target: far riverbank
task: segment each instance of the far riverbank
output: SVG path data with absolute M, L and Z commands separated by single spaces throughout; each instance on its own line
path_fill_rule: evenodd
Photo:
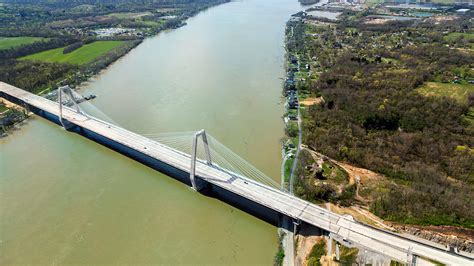
M 24 18 L 23 24 L 15 20 L 0 27 L 0 37 L 3 41 L 18 42 L 16 45 L 0 47 L 0 80 L 36 94 L 44 95 L 55 90 L 58 86 L 69 85 L 74 88 L 97 74 L 141 44 L 143 40 L 171 29 L 176 29 L 185 25 L 188 19 L 211 7 L 226 3 L 231 0 L 210 0 L 204 3 L 194 4 L 185 4 L 165 5 L 165 8 L 158 8 L 151 3 L 138 7 L 132 4 L 121 6 L 112 5 L 106 10 L 100 5 L 91 5 L 88 10 L 80 11 L 66 8 L 73 3 L 66 3 L 62 6 L 53 5 L 48 9 L 39 3 L 20 6 L 6 4 L 6 11 L 4 21 L 9 22 L 19 12 L 29 14 L 31 8 L 36 8 L 38 13 L 49 11 L 48 20 L 41 16 L 29 16 Z M 20 43 L 23 39 L 30 38 L 24 36 L 36 36 L 34 42 L 28 43 Z M 60 16 L 61 12 L 67 17 L 75 17 L 66 21 Z M 39 29 L 30 25 L 40 25 Z M 36 23 L 27 23 L 30 19 Z M 144 12 L 135 12 L 140 9 Z M 162 3 L 156 6 L 162 7 Z
M 186 186 L 74 134 L 68 134 L 56 126 L 33 117 L 15 137 L 0 140 L 1 152 L 6 154 L 2 170 L 5 174 L 0 177 L 0 184 L 5 190 L 5 235 L 2 247 L 4 260 L 10 264 L 104 264 L 205 264 L 272 265 L 278 241 L 275 227 L 248 214 L 214 199 L 194 193 Z M 145 39 L 142 43 L 81 86 L 81 93 L 98 95 L 93 104 L 124 128 L 143 134 L 190 131 L 204 129 L 238 155 L 275 180 L 279 181 L 281 158 L 281 138 L 285 135 L 281 117 L 284 113 L 284 107 L 281 103 L 282 80 L 285 76 L 285 51 L 284 46 L 285 24 L 290 15 L 302 10 L 297 0 L 250 0 L 235 1 L 206 10 L 187 20 L 187 26 Z M 33 228 L 24 222 L 34 218 L 37 222 Z M 30 154 L 31 160 L 19 161 L 26 152 Z M 21 255 L 17 249 L 18 245 L 22 246 Z

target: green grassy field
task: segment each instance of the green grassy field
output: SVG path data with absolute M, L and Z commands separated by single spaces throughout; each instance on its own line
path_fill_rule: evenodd
M 466 103 L 469 93 L 474 93 L 474 85 L 466 84 L 438 83 L 440 82 L 427 82 L 422 86 L 418 88 L 417 87 L 417 91 L 423 95 L 432 97 L 435 96 L 439 97 L 443 96 L 451 98 L 461 103 Z M 465 117 L 468 122 L 474 127 L 474 108 L 470 107 L 468 114 Z
M 431 82 L 427 82 L 422 86 L 418 88 L 417 87 L 417 91 L 423 95 L 428 96 L 443 96 L 447 97 L 452 98 L 458 101 L 458 102 L 465 103 L 470 92 L 474 93 L 474 85 L 465 84 L 467 85 L 448 83 Z
M 67 63 L 81 65 L 89 63 L 98 57 L 104 54 L 125 43 L 125 41 L 97 41 L 92 43 L 85 45 L 78 49 L 66 54 L 63 54 L 64 47 L 45 51 L 27 56 L 20 59 L 22 60 L 35 60 L 48 62 Z
M 466 40 L 473 40 L 474 38 L 474 34 L 470 33 L 463 33 L 457 32 L 453 32 L 443 37 L 447 41 L 454 41 L 458 39 L 462 34 Z
M 312 265 L 310 266 L 317 265 L 322 265 L 320 262 L 321 257 L 326 255 L 327 251 L 326 242 L 323 240 L 321 240 L 315 244 L 314 245 L 311 250 L 307 257 L 307 265 Z
M 290 178 L 292 168 L 294 160 L 294 158 L 287 159 L 284 166 L 284 176 L 285 182 L 288 182 Z
M 159 21 L 144 20 L 138 19 L 137 18 L 136 22 L 139 22 L 143 24 L 144 26 L 149 27 L 157 27 L 161 25 L 162 24 L 164 24 L 164 21 L 163 20 Z
M 35 37 L 0 37 L 0 50 L 7 49 L 18 46 L 22 45 L 29 44 L 39 41 L 47 40 L 47 38 Z
M 0 105 L 0 114 L 2 114 L 2 113 L 7 111 L 8 109 L 5 105 L 1 104 Z

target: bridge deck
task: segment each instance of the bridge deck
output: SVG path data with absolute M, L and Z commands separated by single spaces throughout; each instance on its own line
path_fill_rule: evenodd
M 197 162 L 195 175 L 212 184 L 264 206 L 294 219 L 298 219 L 328 231 L 367 248 L 387 255 L 397 260 L 406 262 L 408 249 L 412 248 L 412 253 L 422 257 L 431 258 L 446 264 L 459 265 L 474 265 L 472 258 L 444 251 L 440 246 L 435 244 L 429 245 L 400 236 L 393 233 L 380 230 L 355 222 L 336 214 L 332 213 L 325 209 L 288 194 L 259 183 L 253 180 L 244 178 L 237 178 L 215 167 L 211 167 L 202 162 Z M 190 168 L 190 156 L 175 150 L 157 142 L 117 126 L 105 122 L 95 118 L 79 114 L 69 108 L 63 108 L 63 117 L 70 122 L 159 160 L 178 169 L 189 172 Z M 57 103 L 4 83 L 0 81 L 0 91 L 18 99 L 30 105 L 55 115 L 59 117 L 59 108 Z

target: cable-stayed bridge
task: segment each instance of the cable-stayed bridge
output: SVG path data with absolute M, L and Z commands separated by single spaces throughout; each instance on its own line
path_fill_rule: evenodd
M 70 89 L 64 88 L 59 89 L 57 102 L 46 99 L 0 81 L 0 97 L 24 107 L 34 113 L 56 123 L 71 132 L 77 133 L 183 182 L 204 194 L 210 195 L 250 213 L 271 223 L 277 225 L 282 217 L 288 217 L 297 225 L 303 224 L 320 228 L 322 232 L 382 254 L 401 262 L 420 265 L 422 261 L 415 258 L 429 258 L 448 265 L 474 265 L 474 260 L 469 255 L 449 252 L 439 245 L 406 237 L 356 222 L 351 219 L 331 212 L 325 209 L 291 195 L 285 191 L 280 190 L 280 186 L 275 182 L 204 131 L 141 135 L 125 129 L 111 122 L 107 122 L 85 113 L 75 101 L 76 97 Z

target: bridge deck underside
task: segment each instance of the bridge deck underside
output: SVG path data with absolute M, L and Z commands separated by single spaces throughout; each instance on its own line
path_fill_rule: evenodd
M 381 253 L 400 261 L 406 262 L 408 249 L 412 247 L 412 253 L 422 257 L 435 258 L 442 263 L 466 265 L 466 262 L 473 264 L 472 259 L 446 252 L 438 246 L 429 245 L 399 236 L 393 233 L 380 230 L 355 222 L 291 195 L 259 183 L 254 180 L 235 176 L 198 160 L 196 167 L 196 176 L 207 182 L 287 216 L 296 220 L 300 220 L 337 235 L 352 242 Z M 105 122 L 95 118 L 79 114 L 69 108 L 63 108 L 63 118 L 73 124 L 112 140 L 182 171 L 189 173 L 191 162 L 190 156 L 175 150 L 157 142 L 117 126 Z M 59 104 L 7 84 L 0 81 L 0 91 L 25 103 L 59 117 Z

